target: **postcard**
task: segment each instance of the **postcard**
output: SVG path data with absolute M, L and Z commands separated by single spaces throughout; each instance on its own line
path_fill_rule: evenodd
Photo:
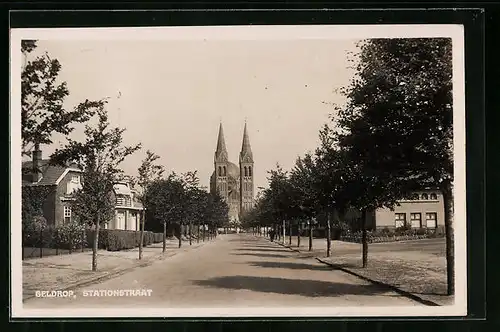
M 461 25 L 322 25 L 278 26 L 235 26 L 11 29 L 11 238 L 11 305 L 13 318 L 130 317 L 347 317 L 458 316 L 467 314 L 466 240 L 464 31 Z

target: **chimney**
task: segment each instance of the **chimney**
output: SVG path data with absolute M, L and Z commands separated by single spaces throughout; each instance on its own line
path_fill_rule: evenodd
M 33 174 L 33 182 L 39 182 L 42 177 L 41 167 L 42 153 L 42 152 L 37 145 L 32 153 Z

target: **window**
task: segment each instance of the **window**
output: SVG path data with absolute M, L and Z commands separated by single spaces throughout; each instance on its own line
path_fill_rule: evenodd
M 437 213 L 433 212 L 431 213 L 426 213 L 426 224 L 427 228 L 436 228 L 437 226 Z
M 115 229 L 125 229 L 125 214 L 122 212 L 118 212 L 116 222 Z
M 406 222 L 406 214 L 404 213 L 396 213 L 395 216 L 395 227 L 401 227 L 405 226 Z
M 411 227 L 414 228 L 420 228 L 422 227 L 421 222 L 421 213 L 411 213 L 410 217 L 411 221 Z
M 80 184 L 80 176 L 78 175 L 73 175 L 71 179 L 71 182 L 76 184 Z
M 423 195 L 422 193 L 422 200 L 428 200 L 428 194 L 424 193 Z
M 437 200 L 437 194 L 435 193 L 431 193 L 430 195 L 430 199 L 433 200 Z
M 244 176 L 248 176 L 248 170 L 246 166 L 244 168 Z
M 70 223 L 71 221 L 71 207 L 69 206 L 64 206 L 64 223 Z
M 126 196 L 125 199 L 125 206 L 131 206 L 131 198 L 130 196 Z
M 415 193 L 411 195 L 411 200 L 418 200 L 419 199 L 419 195 L 416 193 Z
M 218 168 L 218 175 L 221 176 L 222 176 L 222 168 L 220 165 Z
M 250 167 L 248 167 L 248 176 L 252 176 L 252 168 Z

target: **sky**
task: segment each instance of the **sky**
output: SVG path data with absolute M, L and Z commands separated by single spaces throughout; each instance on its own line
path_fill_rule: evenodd
M 126 174 L 135 176 L 147 149 L 160 156 L 159 162 L 170 172 L 198 171 L 202 185 L 208 187 L 213 164 L 219 125 L 222 121 L 230 161 L 237 164 L 242 142 L 244 124 L 246 120 L 254 159 L 255 188 L 267 186 L 267 171 L 275 168 L 277 162 L 286 169 L 291 169 L 297 157 L 315 149 L 319 145 L 318 132 L 333 111 L 332 103 L 343 104 L 344 98 L 335 90 L 348 84 L 354 73 L 348 62 L 348 52 L 356 52 L 356 40 L 308 39 L 288 40 L 146 40 L 40 40 L 37 48 L 30 58 L 45 52 L 59 60 L 62 66 L 59 79 L 67 82 L 70 93 L 64 104 L 70 109 L 86 99 L 110 98 L 107 107 L 112 127 L 125 128 L 124 141 L 129 144 L 142 143 L 143 149 L 124 160 L 122 167 Z M 53 146 L 42 146 L 44 159 L 67 140 L 55 134 Z M 79 140 L 83 139 L 83 131 L 80 125 L 69 137 Z

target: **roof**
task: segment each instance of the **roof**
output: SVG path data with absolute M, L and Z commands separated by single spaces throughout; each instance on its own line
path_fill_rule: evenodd
M 67 167 L 59 166 L 49 165 L 49 159 L 44 159 L 40 161 L 40 166 L 42 174 L 42 178 L 39 182 L 35 183 L 32 182 L 33 174 L 32 170 L 33 166 L 33 161 L 26 161 L 22 163 L 22 184 L 25 185 L 31 184 L 38 185 L 56 185 L 59 178 L 71 167 Z
M 240 175 L 240 171 L 239 167 L 235 164 L 231 162 L 228 162 L 227 174 L 229 178 L 230 177 L 235 179 L 239 179 Z
M 131 195 L 132 193 L 131 189 L 129 187 L 126 183 L 122 183 L 120 182 L 113 185 L 113 186 L 115 193 L 115 194 L 122 195 Z

